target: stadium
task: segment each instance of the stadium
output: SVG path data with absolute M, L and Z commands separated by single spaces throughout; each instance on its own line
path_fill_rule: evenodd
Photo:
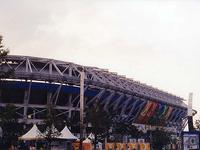
M 183 129 L 186 123 L 187 109 L 187 105 L 183 102 L 183 98 L 178 97 L 158 89 L 122 76 L 104 69 L 93 67 L 83 66 L 68 62 L 44 58 L 24 56 L 19 56 L 9 55 L 4 58 L 2 65 L 3 70 L 14 69 L 14 75 L 8 78 L 1 80 L 0 89 L 0 107 L 2 108 L 11 103 L 15 105 L 17 109 L 17 114 L 20 119 L 28 123 L 34 123 L 39 122 L 43 119 L 46 109 L 46 105 L 50 102 L 55 105 L 56 113 L 57 116 L 62 118 L 69 117 L 77 117 L 79 114 L 80 108 L 80 68 L 84 69 L 85 76 L 84 93 L 85 107 L 91 107 L 94 102 L 99 101 L 105 110 L 115 110 L 122 120 L 131 123 L 146 125 L 153 118 L 155 114 L 167 122 L 167 127 L 173 127 L 180 131 Z

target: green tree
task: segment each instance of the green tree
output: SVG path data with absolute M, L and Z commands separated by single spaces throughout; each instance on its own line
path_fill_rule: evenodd
M 128 122 L 118 119 L 116 121 L 114 118 L 113 123 L 113 133 L 121 136 L 120 138 L 122 139 L 124 135 L 130 135 L 135 138 L 137 138 L 141 136 L 142 134 L 143 136 L 143 132 L 139 131 L 136 126 L 135 126 Z
M 47 106 L 47 110 L 46 117 L 44 119 L 44 125 L 43 123 L 45 130 L 43 135 L 47 142 L 48 143 L 47 148 L 49 150 L 51 150 L 51 145 L 52 141 L 60 135 L 60 132 L 55 128 L 61 124 L 61 120 L 60 119 L 56 117 L 55 106 L 51 104 L 48 104 Z
M 0 126 L 2 127 L 3 133 L 2 139 L 0 140 L 1 142 L 1 147 L 5 148 L 6 149 L 12 145 L 16 144 L 16 142 L 18 138 L 22 133 L 23 129 L 23 125 L 22 123 L 18 123 L 18 120 L 16 112 L 16 107 L 13 105 L 9 104 L 1 111 L 0 116 Z
M 200 119 L 197 119 L 195 122 L 195 129 L 199 131 L 200 129 Z
M 152 139 L 151 143 L 152 141 L 152 146 L 154 150 L 162 150 L 162 148 L 163 148 L 169 144 L 170 144 L 171 140 L 171 134 L 168 132 L 163 131 L 158 129 L 154 130 L 156 131 L 152 131 L 151 135 L 152 133 L 151 141 Z
M 14 74 L 14 70 L 12 69 L 6 69 L 6 71 L 3 67 L 3 62 L 4 64 L 3 58 L 8 55 L 9 51 L 8 48 L 5 48 L 2 42 L 3 41 L 3 37 L 4 36 L 0 35 L 0 79 L 8 77 Z
M 156 150 L 161 150 L 161 149 L 169 144 L 170 144 L 171 140 L 171 133 L 164 131 L 161 129 L 156 128 L 156 130 L 154 131 L 150 131 L 151 135 L 151 139 L 152 147 Z M 159 113 L 156 113 L 149 121 L 148 123 L 151 125 L 156 127 L 157 126 L 162 126 L 160 127 L 166 126 L 167 122 L 166 124 L 166 119 L 163 117 L 159 117 Z
M 95 146 L 97 143 L 98 141 L 102 141 L 108 134 L 108 132 L 112 124 L 112 121 L 111 116 L 109 112 L 104 111 L 103 106 L 99 103 L 94 103 L 94 104 L 91 108 L 87 110 L 87 119 L 86 117 L 87 122 L 91 123 L 91 131 L 94 135 L 94 140 Z M 95 147 L 96 150 L 96 145 Z
M 9 50 L 4 48 L 4 46 L 2 42 L 3 41 L 3 37 L 4 36 L 0 35 L 0 58 L 6 56 L 9 52 Z

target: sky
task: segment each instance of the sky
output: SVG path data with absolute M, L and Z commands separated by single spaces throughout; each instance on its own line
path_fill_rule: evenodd
M 56 59 L 88 66 L 93 66 L 106 69 L 117 73 L 158 88 L 181 97 L 187 100 L 189 92 L 193 92 L 193 108 L 200 112 L 200 67 L 200 18 L 200 1 L 196 0 L 41 0 L 0 0 L 0 34 L 4 36 L 4 45 L 10 49 L 10 54 L 15 55 L 24 55 Z

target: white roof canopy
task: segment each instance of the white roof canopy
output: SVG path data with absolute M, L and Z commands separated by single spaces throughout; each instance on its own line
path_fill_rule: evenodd
M 95 138 L 93 133 L 90 133 L 88 137 L 82 142 L 85 143 L 92 143 L 92 139 L 93 141 L 94 139 Z
M 32 128 L 25 134 L 18 138 L 21 140 L 35 140 L 44 139 L 43 135 L 42 134 L 36 125 L 34 124 Z
M 82 142 L 85 143 L 91 143 L 93 142 L 89 139 L 87 138 Z
M 71 133 L 67 126 L 65 126 L 63 130 L 60 132 L 62 134 L 57 138 L 59 139 L 72 140 L 77 140 L 78 138 Z

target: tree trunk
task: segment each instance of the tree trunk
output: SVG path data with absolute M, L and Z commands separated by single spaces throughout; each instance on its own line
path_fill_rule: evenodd
M 51 141 L 48 141 L 47 146 L 47 150 L 51 150 Z
M 83 139 L 81 137 L 79 145 L 79 150 L 83 150 Z
M 96 133 L 95 135 L 94 140 L 94 150 L 96 150 L 97 137 Z

